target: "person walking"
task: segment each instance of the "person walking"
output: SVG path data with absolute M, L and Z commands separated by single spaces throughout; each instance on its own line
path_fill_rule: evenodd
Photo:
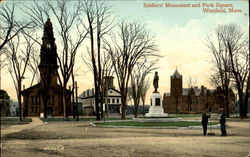
M 224 108 L 219 109 L 221 110 L 220 123 L 221 132 L 221 136 L 227 136 L 226 128 L 225 123 L 226 125 L 226 115 L 223 109 Z
M 207 134 L 207 130 L 208 118 L 210 118 L 210 116 L 207 112 L 206 109 L 202 115 L 202 121 L 203 131 L 203 135 L 206 136 Z

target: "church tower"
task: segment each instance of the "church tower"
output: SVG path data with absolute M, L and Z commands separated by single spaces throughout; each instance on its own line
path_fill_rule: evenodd
M 170 81 L 171 79 L 171 96 L 182 96 L 182 75 L 180 75 L 180 74 L 177 69 L 176 69 L 173 75 L 172 74 Z
M 39 67 L 41 83 L 44 84 L 46 81 L 47 86 L 51 87 L 55 87 L 57 84 L 57 71 L 58 67 L 57 60 L 57 50 L 54 37 L 52 24 L 49 18 L 48 19 L 44 25 L 44 30 L 42 39 L 42 43 L 40 53 L 40 62 Z

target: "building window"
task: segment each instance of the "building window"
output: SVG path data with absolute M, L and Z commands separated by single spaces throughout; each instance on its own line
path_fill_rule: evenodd
M 34 107 L 32 105 L 31 110 L 31 112 L 34 113 Z
M 112 103 L 114 104 L 115 103 L 115 99 L 112 99 Z
M 34 112 L 37 113 L 37 107 L 34 107 L 35 111 L 34 109 Z
M 110 103 L 110 99 L 108 99 L 108 103 Z
M 38 104 L 39 104 L 39 96 L 35 96 L 35 103 Z
M 118 105 L 120 103 L 118 98 L 117 101 Z
M 31 101 L 33 105 L 35 102 L 34 98 L 35 100 L 34 96 L 31 96 Z

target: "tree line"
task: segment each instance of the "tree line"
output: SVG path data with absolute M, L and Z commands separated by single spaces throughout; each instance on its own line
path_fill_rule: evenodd
M 223 90 L 223 95 L 225 99 L 224 108 L 228 118 L 229 116 L 229 92 L 230 88 L 236 90 L 238 95 L 238 105 L 240 113 L 241 118 L 247 118 L 248 105 L 250 96 L 250 69 L 249 38 L 249 34 L 244 33 L 238 25 L 234 24 L 227 25 L 220 25 L 216 28 L 215 33 L 215 37 L 212 41 L 212 37 L 208 36 L 206 44 L 210 51 L 213 56 L 213 64 L 214 66 L 212 70 L 211 79 L 211 83 L 215 86 L 221 86 Z
M 46 1 L 40 1 L 34 0 L 31 4 L 27 5 L 13 2 L 4 2 L 1 6 L 1 11 L 0 15 L 2 20 L 1 43 L 0 47 L 1 55 L 5 57 L 8 62 L 8 69 L 16 89 L 20 112 L 20 120 L 24 119 L 24 108 L 21 101 L 21 94 L 25 74 L 29 71 L 33 73 L 31 84 L 35 81 L 43 80 L 43 85 L 50 84 L 44 79 L 39 77 L 39 72 L 38 68 L 39 60 L 39 48 L 41 45 L 41 35 L 39 35 L 39 31 L 41 32 L 45 23 L 48 18 L 52 19 L 58 45 L 57 49 L 58 55 L 57 60 L 59 64 L 58 76 L 60 85 L 62 86 L 64 115 L 64 119 L 68 119 L 66 104 L 67 94 L 66 92 L 69 85 L 71 85 L 70 89 L 74 94 L 75 82 L 75 76 L 77 69 L 75 66 L 76 57 L 80 54 L 82 54 L 83 63 L 88 67 L 93 74 L 93 78 L 95 93 L 96 120 L 100 120 L 103 115 L 103 110 L 104 100 L 107 90 L 104 83 L 104 77 L 110 75 L 114 74 L 118 80 L 118 84 L 121 95 L 122 108 L 121 119 L 125 119 L 125 112 L 128 96 L 128 89 L 130 85 L 130 80 L 136 77 L 137 82 L 132 81 L 132 87 L 138 86 L 138 89 L 133 88 L 132 92 L 137 94 L 135 103 L 141 98 L 145 104 L 145 98 L 148 88 L 147 74 L 156 68 L 154 66 L 157 59 L 157 47 L 154 38 L 142 23 L 137 21 L 122 20 L 122 22 L 117 22 L 116 18 L 112 16 L 112 6 L 108 5 L 102 1 L 81 1 L 67 2 L 66 0 Z M 136 75 L 142 68 L 146 70 L 139 75 Z M 45 105 L 48 103 L 44 96 L 43 99 Z M 47 117 L 46 110 L 43 116 Z M 83 47 L 84 42 L 87 46 Z M 20 16 L 21 13 L 25 18 Z

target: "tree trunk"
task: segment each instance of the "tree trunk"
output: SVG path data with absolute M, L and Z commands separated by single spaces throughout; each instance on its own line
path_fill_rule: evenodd
M 228 119 L 230 117 L 229 112 L 229 98 L 228 94 L 229 96 L 228 92 L 229 94 L 228 90 L 229 92 L 228 88 L 226 88 L 225 93 L 225 100 L 226 98 L 225 103 L 225 112 Z
M 134 109 L 135 109 L 134 113 L 134 117 L 137 118 L 138 114 L 138 105 L 135 105 Z
M 145 100 L 142 100 L 143 106 L 143 116 L 145 116 Z
M 23 108 L 21 100 L 21 81 L 18 81 L 18 101 L 19 107 L 20 121 L 23 121 Z
M 71 82 L 73 82 L 72 87 L 73 85 L 72 90 L 72 99 L 73 105 L 72 103 L 73 109 L 73 118 L 76 118 L 76 110 L 75 97 L 74 91 L 75 85 L 74 80 Z M 75 96 L 77 97 L 77 95 Z M 77 99 L 78 98 L 76 98 L 76 99 Z
M 240 114 L 241 119 L 248 117 L 247 116 L 247 103 L 244 102 L 243 93 L 241 92 L 237 93 L 239 94 L 239 100 Z
M 126 110 L 126 96 L 124 95 L 124 91 L 121 91 L 122 95 L 121 93 L 121 109 L 122 111 L 121 116 L 121 120 L 125 120 L 126 116 L 126 112 L 125 114 Z
M 245 93 L 246 93 L 244 99 L 245 109 L 242 115 L 242 117 L 247 117 L 248 109 L 248 100 L 250 96 L 250 79 L 249 81 L 250 77 L 250 75 L 248 78 L 247 85 Z
M 64 82 L 64 85 L 62 89 L 63 91 L 62 90 L 63 94 L 62 93 L 63 100 L 64 114 L 64 120 L 67 120 L 68 118 L 67 112 L 66 101 L 66 86 Z
M 97 89 L 97 85 L 95 85 L 95 100 L 96 114 L 96 120 L 100 120 L 100 114 L 99 111 L 100 113 L 99 108 L 99 90 Z
M 101 109 L 100 107 L 101 111 L 101 118 L 105 117 L 104 116 L 103 111 L 103 101 L 104 103 L 103 99 L 103 97 L 104 99 L 103 94 L 99 94 L 101 95 L 100 99 Z

